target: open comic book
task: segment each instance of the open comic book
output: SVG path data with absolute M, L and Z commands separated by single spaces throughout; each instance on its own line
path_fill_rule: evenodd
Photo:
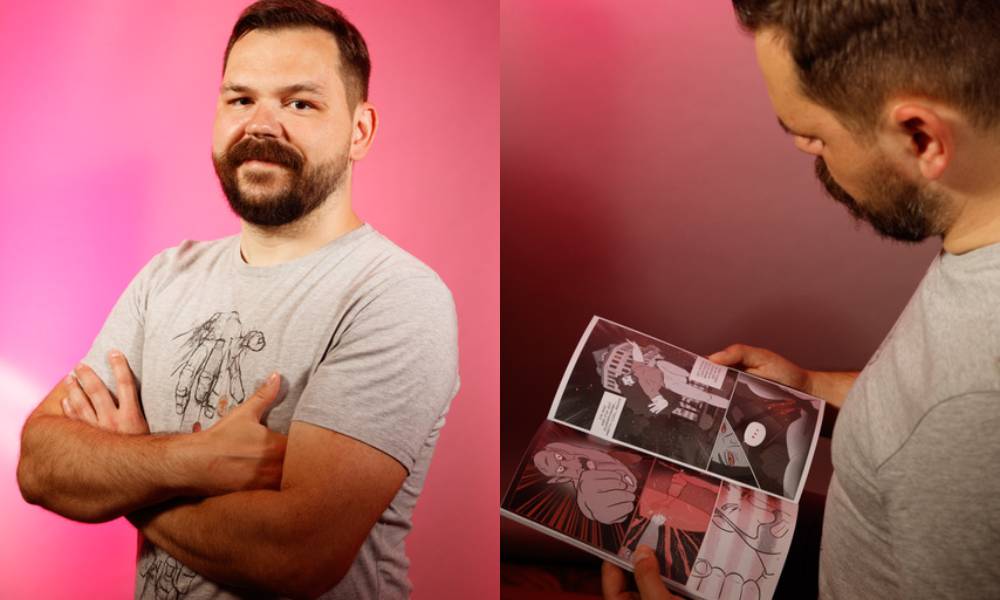
M 716 364 L 680 348 L 602 318 L 594 317 L 579 343 L 565 373 L 547 418 L 530 444 L 501 505 L 502 515 L 630 569 L 632 554 L 640 543 L 654 548 L 664 580 L 675 591 L 691 597 L 718 600 L 771 599 L 793 536 L 798 504 L 816 445 L 825 402 L 779 384 Z

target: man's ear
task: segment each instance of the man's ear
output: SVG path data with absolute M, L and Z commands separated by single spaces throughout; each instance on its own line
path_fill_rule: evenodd
M 379 120 L 375 107 L 366 101 L 360 101 L 355 108 L 349 156 L 352 161 L 361 160 L 367 153 L 372 144 Z
M 929 180 L 936 180 L 940 178 L 953 158 L 954 148 L 954 136 L 953 127 L 933 105 L 923 102 L 908 101 L 897 104 L 889 111 L 890 124 L 894 131 L 894 137 L 906 145 L 904 153 L 907 158 L 915 161 L 923 177 Z

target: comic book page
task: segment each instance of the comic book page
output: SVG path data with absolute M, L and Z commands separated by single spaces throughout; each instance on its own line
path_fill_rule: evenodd
M 631 570 L 631 556 L 640 543 L 653 548 L 662 576 L 673 589 L 691 597 L 718 600 L 772 597 L 793 535 L 797 506 L 790 502 L 672 462 L 665 461 L 548 420 L 537 433 L 516 472 L 501 507 L 503 515 Z
M 663 341 L 599 317 L 593 318 L 577 347 L 549 412 L 549 419 L 614 442 L 795 502 L 800 498 L 819 433 L 824 407 L 824 401 L 780 384 L 712 363 L 704 358 Z

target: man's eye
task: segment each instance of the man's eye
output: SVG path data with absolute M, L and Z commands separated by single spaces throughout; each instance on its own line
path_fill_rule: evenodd
M 557 453 L 554 455 L 557 460 L 563 460 L 563 456 Z
M 289 103 L 294 107 L 299 110 L 310 109 L 314 107 L 308 102 L 300 100 L 294 100 Z
M 250 103 L 250 99 L 246 97 L 241 97 L 230 100 L 228 103 L 230 105 L 245 106 L 244 100 L 245 101 Z
M 565 467 L 561 465 L 556 469 L 557 474 L 558 473 L 562 473 L 565 471 Z

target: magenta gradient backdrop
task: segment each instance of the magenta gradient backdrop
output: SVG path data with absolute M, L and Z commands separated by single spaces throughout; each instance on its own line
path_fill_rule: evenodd
M 756 64 L 750 37 L 738 30 L 730 2 L 679 0 L 503 0 L 501 4 L 502 374 L 502 481 L 506 485 L 531 435 L 546 414 L 565 366 L 591 315 L 599 314 L 706 354 L 738 341 L 772 348 L 809 367 L 819 369 L 861 368 L 886 334 L 940 245 L 935 240 L 913 248 L 880 240 L 866 227 L 856 228 L 843 208 L 824 196 L 813 175 L 812 159 L 798 152 L 778 126 Z
M 157 251 L 185 239 L 210 239 L 237 232 L 238 223 L 225 204 L 210 164 L 210 134 L 225 42 L 244 0 L 143 2 L 120 0 L 25 2 L 1 0 L 0 11 L 0 199 L 2 206 L 0 225 L 0 455 L 0 526 L 0 598 L 125 598 L 132 592 L 135 533 L 123 520 L 101 525 L 78 525 L 22 502 L 14 478 L 20 423 L 45 392 L 83 356 L 115 300 L 135 272 Z M 496 3 L 459 0 L 371 2 L 352 0 L 337 3 L 367 37 L 373 56 L 372 100 L 380 110 L 381 124 L 372 153 L 355 168 L 354 204 L 362 217 L 437 270 L 454 292 L 460 320 L 462 390 L 454 402 L 418 508 L 408 547 L 416 598 L 496 598 L 498 573 L 499 233 L 499 83 L 498 8 Z

